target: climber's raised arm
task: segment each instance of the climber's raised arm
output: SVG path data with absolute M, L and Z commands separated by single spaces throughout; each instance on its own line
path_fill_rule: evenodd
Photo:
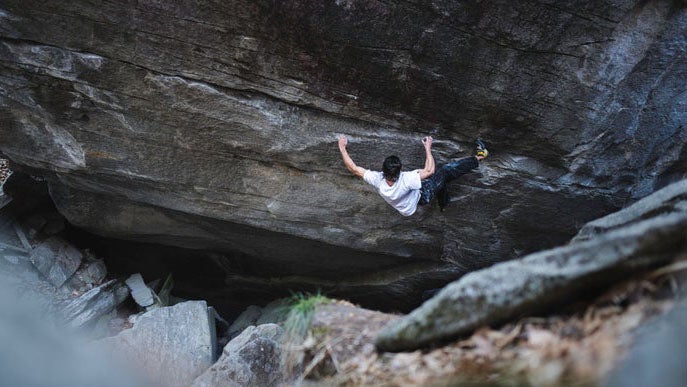
M 339 149 L 341 153 L 344 162 L 349 171 L 350 171 L 355 175 L 362 178 L 365 172 L 365 169 L 356 165 L 351 158 L 348 153 L 346 148 L 347 144 L 347 139 L 344 135 L 340 135 L 338 141 Z
M 432 140 L 433 140 L 431 136 L 428 136 L 424 138 L 423 137 L 422 141 L 426 154 L 426 160 L 424 168 L 425 169 L 419 170 L 420 177 L 422 180 L 426 179 L 434 174 L 435 170 L 435 164 L 434 159 L 431 152 Z

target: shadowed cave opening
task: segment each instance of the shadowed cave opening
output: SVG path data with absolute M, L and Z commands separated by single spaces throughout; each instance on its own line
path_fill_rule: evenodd
M 88 249 L 105 261 L 110 277 L 124 279 L 132 274 L 141 273 L 146 282 L 163 281 L 171 274 L 174 284 L 172 295 L 182 299 L 203 299 L 213 306 L 227 319 L 233 319 L 250 305 L 263 306 L 279 298 L 288 297 L 296 293 L 322 293 L 330 297 L 348 300 L 365 308 L 388 312 L 410 312 L 444 286 L 478 267 L 468 267 L 437 261 L 424 261 L 408 263 L 403 258 L 360 252 L 348 247 L 340 247 L 275 233 L 273 238 L 276 248 L 291 248 L 301 246 L 303 255 L 315 250 L 320 258 L 306 257 L 301 261 L 291 258 L 278 262 L 265 257 L 253 256 L 237 251 L 181 247 L 158 243 L 157 236 L 129 235 L 124 239 L 101 236 L 70 224 L 63 216 L 57 215 L 64 220 L 66 226 L 60 235 L 81 249 Z M 15 172 L 12 184 L 7 184 L 11 195 L 26 204 L 23 216 L 29 216 L 38 212 L 58 214 L 57 210 L 48 192 L 48 182 L 42 179 L 38 181 L 25 172 Z M 245 231 L 241 234 L 249 238 L 251 234 Z M 267 233 L 264 229 L 255 232 Z M 356 266 L 348 262 L 358 262 Z M 169 242 L 175 243 L 171 236 Z
M 408 312 L 418 306 L 434 292 L 459 276 L 458 272 L 444 271 L 434 276 L 405 279 L 403 285 L 373 285 L 341 286 L 334 281 L 330 284 L 321 285 L 301 283 L 280 282 L 280 276 L 267 270 L 269 263 L 263 263 L 258 257 L 250 257 L 243 254 L 189 249 L 152 243 L 130 241 L 100 236 L 68 224 L 63 236 L 77 247 L 90 250 L 105 261 L 110 276 L 125 278 L 134 273 L 140 272 L 146 281 L 163 280 L 171 273 L 174 283 L 173 296 L 185 299 L 203 299 L 213 306 L 227 319 L 233 319 L 250 305 L 263 306 L 276 299 L 302 292 L 314 293 L 319 292 L 331 297 L 346 299 L 367 308 L 388 312 Z M 417 292 L 407 291 L 416 288 Z M 402 290 L 396 291 L 397 286 Z
M 171 294 L 178 298 L 206 300 L 226 318 L 231 319 L 241 313 L 249 305 L 263 306 L 276 299 L 299 293 L 311 293 L 320 292 L 331 297 L 346 299 L 367 308 L 390 312 L 408 312 L 416 307 L 437 290 L 464 273 L 448 264 L 437 262 L 405 264 L 397 257 L 359 253 L 350 248 L 326 245 L 320 242 L 307 241 L 328 254 L 335 252 L 339 257 L 330 256 L 331 260 L 337 260 L 330 269 L 326 261 L 298 266 L 292 261 L 276 262 L 238 252 L 186 248 L 150 242 L 145 235 L 136 241 L 107 237 L 92 233 L 69 223 L 58 211 L 49 193 L 47 180 L 33 177 L 22 171 L 16 171 L 3 187 L 8 195 L 14 198 L 12 216 L 30 228 L 35 228 L 36 218 L 62 219 L 65 227 L 58 235 L 81 249 L 89 249 L 98 257 L 104 259 L 110 277 L 124 279 L 135 273 L 141 273 L 146 282 L 166 279 L 170 274 L 175 282 Z M 340 256 L 358 258 L 364 265 L 346 267 Z M 279 235 L 276 244 L 285 243 L 284 235 Z

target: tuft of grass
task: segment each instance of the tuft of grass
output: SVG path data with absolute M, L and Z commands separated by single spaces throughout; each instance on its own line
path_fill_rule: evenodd
M 318 305 L 322 305 L 330 303 L 331 299 L 323 295 L 319 291 L 315 294 L 296 293 L 291 297 L 289 309 L 287 317 L 284 323 L 284 330 L 283 339 L 284 347 L 282 365 L 284 368 L 284 375 L 289 379 L 302 372 L 302 369 L 305 352 L 304 343 L 306 339 L 314 313 Z
M 315 294 L 296 293 L 292 295 L 288 314 L 284 326 L 285 334 L 291 343 L 301 341 L 306 337 L 310 324 L 313 315 L 317 306 L 330 303 L 331 299 L 323 295 L 319 291 Z

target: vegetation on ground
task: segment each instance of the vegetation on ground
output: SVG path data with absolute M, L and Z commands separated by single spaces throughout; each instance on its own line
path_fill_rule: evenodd
M 318 292 L 314 294 L 304 293 L 297 293 L 292 296 L 290 300 L 288 313 L 284 325 L 283 344 L 284 342 L 283 353 L 284 355 L 282 363 L 284 370 L 284 375 L 289 379 L 294 377 L 302 372 L 303 354 L 303 344 L 308 336 L 312 318 L 318 306 L 330 303 L 332 300 Z
M 518 386 L 522 385 L 553 386 L 568 385 L 591 386 L 599 385 L 623 358 L 631 346 L 636 330 L 656 317 L 670 310 L 687 287 L 687 260 L 679 256 L 673 263 L 618 284 L 592 300 L 579 300 L 551 315 L 529 316 L 495 327 L 481 327 L 470 336 L 437 348 L 399 353 L 378 353 L 373 344 L 376 333 L 398 316 L 365 310 L 339 300 L 317 309 L 309 324 L 307 339 L 296 349 L 302 354 L 291 353 L 291 357 L 299 359 L 301 365 L 298 369 L 300 377 L 326 385 L 354 386 L 363 385 L 477 385 Z M 325 334 L 313 334 L 321 329 Z

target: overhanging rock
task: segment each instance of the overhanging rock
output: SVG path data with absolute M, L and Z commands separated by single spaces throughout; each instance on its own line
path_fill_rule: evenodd
M 228 3 L 199 3 L 194 6 L 142 1 L 137 7 L 114 3 L 95 6 L 88 1 L 42 2 L 7 0 L 0 7 L 0 152 L 20 168 L 49 180 L 53 200 L 71 223 L 102 235 L 216 250 L 244 257 L 239 266 L 259 266 L 247 274 L 268 279 L 262 268 L 274 268 L 303 286 L 302 277 L 321 279 L 343 268 L 335 277 L 346 281 L 371 272 L 418 267 L 413 276 L 444 264 L 444 279 L 568 240 L 580 225 L 616 209 L 627 197 L 640 197 L 682 175 L 687 123 L 684 88 L 687 11 L 677 2 L 599 0 L 575 10 L 531 0 L 495 3 L 449 2 L 429 5 L 401 2 L 232 1 Z M 470 153 L 474 137 L 485 137 L 494 155 L 475 172 L 452 187 L 453 201 L 445 214 L 432 207 L 406 220 L 344 169 L 334 142 L 338 133 L 350 135 L 350 153 L 361 166 L 377 169 L 386 154 L 400 154 L 409 169 L 424 163 L 420 138 L 430 132 L 437 139 L 435 153 L 438 164 Z M 439 281 L 408 279 L 406 297 Z M 373 281 L 367 291 L 383 291 Z

